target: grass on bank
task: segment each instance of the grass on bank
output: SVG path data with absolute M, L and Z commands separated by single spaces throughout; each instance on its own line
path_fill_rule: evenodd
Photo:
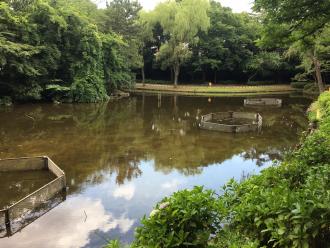
M 232 181 L 223 187 L 221 197 L 212 191 L 197 187 L 192 190 L 185 190 L 177 192 L 161 201 L 150 215 L 142 218 L 142 226 L 136 229 L 135 241 L 129 247 L 136 248 L 194 247 L 227 248 L 256 248 L 260 247 L 313 248 L 330 247 L 330 91 L 321 95 L 317 102 L 313 104 L 309 116 L 312 122 L 317 122 L 318 128 L 310 130 L 303 135 L 302 140 L 298 147 L 288 155 L 282 164 L 266 169 L 259 175 L 253 176 L 240 183 Z M 115 248 L 120 247 L 119 242 L 112 241 L 107 248 Z
M 175 88 L 173 85 L 153 84 L 148 84 L 144 85 L 139 83 L 134 86 L 136 87 L 130 91 L 133 92 L 158 93 L 167 93 L 189 95 L 215 95 L 220 94 L 218 95 L 229 94 L 253 94 L 286 93 L 295 91 L 296 90 L 289 85 L 271 85 L 253 86 L 231 85 L 214 85 L 210 86 L 204 85 L 205 86 L 191 85 L 179 85 Z

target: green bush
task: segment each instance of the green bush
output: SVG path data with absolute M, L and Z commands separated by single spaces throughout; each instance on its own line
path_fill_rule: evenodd
M 123 245 L 117 240 L 113 240 L 109 242 L 104 248 L 121 248 L 128 247 Z
M 228 229 L 230 228 L 225 228 L 219 233 L 218 237 L 222 237 L 220 238 L 222 239 L 216 238 L 209 242 L 209 248 L 256 248 L 260 247 L 259 242 L 258 240 L 252 240 L 241 235 L 241 233 L 236 233 L 235 231 Z
M 45 98 L 53 101 L 57 101 L 61 102 L 63 101 L 68 102 L 66 101 L 71 101 L 70 96 L 70 91 L 71 91 L 70 87 L 63 86 L 56 84 L 49 84 L 48 86 L 47 84 L 43 94 Z
M 19 101 L 25 102 L 34 101 L 38 101 L 42 99 L 42 95 L 43 89 L 40 85 L 34 82 L 28 85 L 21 85 L 16 87 L 15 89 L 13 98 Z
M 317 106 L 322 114 L 319 129 L 305 137 L 299 149 L 288 156 L 281 166 L 267 169 L 261 175 L 252 177 L 241 184 L 231 182 L 225 189 L 224 195 L 218 200 L 227 208 L 227 212 L 222 212 L 222 216 L 228 215 L 229 229 L 235 233 L 239 233 L 247 239 L 259 241 L 261 246 L 272 247 L 328 247 L 330 243 L 330 151 L 330 93 L 325 93 L 320 96 Z M 217 239 L 225 238 L 220 231 Z
M 85 103 L 94 103 L 106 100 L 108 98 L 106 90 L 102 80 L 98 77 L 95 75 L 87 75 L 87 76 L 80 78 L 76 79 L 71 87 L 71 90 L 72 98 L 74 102 Z
M 184 190 L 173 194 L 173 196 L 166 198 L 156 206 L 155 210 L 151 212 L 150 217 L 144 217 L 142 220 L 143 227 L 136 228 L 136 247 L 151 247 L 155 248 L 176 247 L 206 247 L 211 234 L 214 235 L 219 228 L 220 221 L 216 198 L 214 192 L 209 190 L 205 190 L 201 187 L 196 187 L 192 190 Z
M 321 112 L 321 116 L 323 120 L 323 123 L 328 123 L 330 119 L 330 94 L 329 92 L 325 92 L 327 93 L 323 93 L 319 98 L 318 103 L 319 108 Z

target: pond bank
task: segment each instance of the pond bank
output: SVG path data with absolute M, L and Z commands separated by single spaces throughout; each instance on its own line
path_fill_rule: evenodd
M 254 86 L 250 86 L 228 85 L 223 86 L 215 85 L 217 86 L 189 85 L 178 85 L 176 88 L 172 85 L 146 84 L 137 83 L 134 89 L 127 90 L 128 92 L 133 93 L 151 93 L 174 94 L 182 95 L 201 96 L 211 96 L 242 95 L 250 95 L 275 94 L 280 94 L 291 93 L 297 91 L 289 85 L 276 85 Z

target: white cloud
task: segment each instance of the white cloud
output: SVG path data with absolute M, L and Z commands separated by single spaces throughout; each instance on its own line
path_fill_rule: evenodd
M 127 218 L 124 215 L 119 218 L 114 218 L 110 213 L 106 213 L 101 201 L 84 197 L 75 197 L 68 200 L 46 214 L 46 218 L 42 217 L 12 237 L 0 240 L 0 247 L 23 248 L 29 247 L 38 248 L 57 248 L 61 247 L 70 248 L 77 248 L 86 246 L 89 242 L 89 236 L 94 231 L 108 232 L 118 227 L 121 233 L 126 233 L 131 229 L 135 221 Z
M 116 198 L 123 198 L 129 201 L 130 200 L 132 199 L 135 193 L 135 186 L 133 184 L 129 184 L 127 185 L 119 186 L 114 190 L 113 195 Z
M 251 9 L 253 4 L 253 0 L 219 0 L 219 1 L 222 5 L 223 6 L 232 8 L 233 11 L 238 13 L 241 12 L 245 11 L 246 12 L 251 12 Z
M 156 5 L 160 2 L 162 1 L 159 0 L 139 0 L 139 1 L 143 7 L 143 8 L 147 10 L 151 10 L 155 8 Z
M 175 179 L 172 180 L 167 182 L 166 182 L 161 185 L 162 188 L 172 190 L 174 191 L 178 189 L 178 188 L 181 183 L 179 180 Z

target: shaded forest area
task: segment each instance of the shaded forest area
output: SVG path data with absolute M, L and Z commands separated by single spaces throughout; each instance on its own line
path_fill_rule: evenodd
M 197 0 L 170 1 L 159 4 L 153 11 L 145 12 L 137 0 L 109 0 L 105 9 L 98 9 L 96 4 L 89 0 L 0 0 L 0 102 L 48 100 L 64 102 L 97 102 L 106 100 L 117 89 L 133 87 L 136 81 L 152 82 L 197 83 L 240 84 L 277 83 L 287 83 L 297 80 L 296 86 L 303 88 L 307 82 L 318 82 L 308 86 L 316 90 L 324 91 L 324 83 L 329 77 L 328 69 L 329 47 L 329 29 L 327 25 L 330 8 L 325 2 L 322 15 L 303 18 L 293 13 L 299 8 L 299 4 L 283 12 L 272 11 L 271 1 L 255 1 L 254 14 L 244 13 L 233 13 L 231 9 L 223 7 L 217 1 Z

